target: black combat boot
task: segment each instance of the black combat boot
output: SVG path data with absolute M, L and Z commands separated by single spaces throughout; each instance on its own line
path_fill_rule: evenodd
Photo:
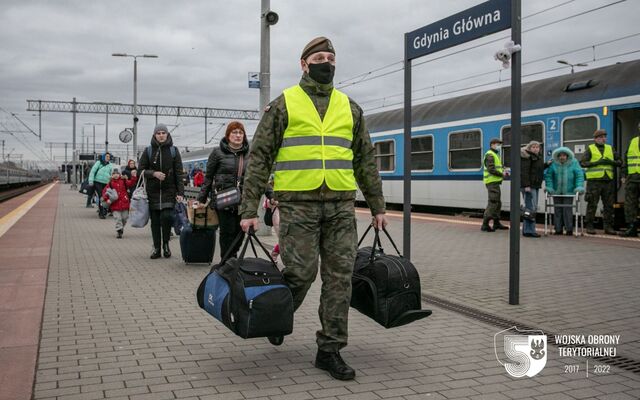
M 499 219 L 494 219 L 493 229 L 496 230 L 507 230 L 510 228 L 500 223 Z
M 156 259 L 161 257 L 161 249 L 159 248 L 154 248 L 150 256 L 150 259 Z
M 595 235 L 596 233 L 596 232 L 593 225 L 589 224 L 587 224 L 586 233 L 589 234 Z
M 638 230 L 639 222 L 637 221 L 635 222 L 630 224 L 630 225 L 627 230 L 621 233 L 620 234 L 621 237 L 638 237 Z
M 481 227 L 481 231 L 486 232 L 494 232 L 494 230 L 489 224 L 489 220 L 490 222 L 491 218 L 486 218 L 486 216 L 483 220 L 482 226 Z
M 163 243 L 163 249 L 164 257 L 166 258 L 170 258 L 171 256 L 171 252 L 169 247 L 169 243 L 168 242 L 164 242 L 166 243 Z
M 326 352 L 319 350 L 318 351 L 315 362 L 315 367 L 321 369 L 328 371 L 333 378 L 340 380 L 351 380 L 355 378 L 355 370 L 346 364 L 338 352 Z
M 119 229 L 118 231 L 117 229 L 117 238 L 120 239 L 123 237 L 123 229 Z

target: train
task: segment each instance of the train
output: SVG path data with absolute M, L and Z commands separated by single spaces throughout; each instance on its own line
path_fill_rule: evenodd
M 486 192 L 482 180 L 482 162 L 492 137 L 503 139 L 502 158 L 506 167 L 510 167 L 510 87 L 499 88 L 412 106 L 411 158 L 412 170 L 412 205 L 451 209 L 483 209 L 486 204 Z M 640 59 L 530 82 L 522 84 L 522 116 L 521 143 L 525 144 L 532 140 L 540 141 L 546 159 L 550 158 L 553 150 L 561 146 L 570 147 L 578 159 L 592 141 L 595 129 L 604 129 L 608 132 L 607 143 L 613 145 L 618 153 L 622 154 L 637 131 L 637 125 L 640 120 Z M 376 163 L 382 179 L 385 199 L 390 206 L 403 204 L 403 182 L 404 110 L 400 108 L 364 116 L 375 151 Z M 205 166 L 210 150 L 206 149 L 184 154 L 183 158 L 187 171 L 195 164 Z M 502 196 L 503 212 L 510 209 L 510 183 L 507 179 L 503 184 Z M 618 174 L 616 178 L 617 208 L 624 202 L 624 189 Z M 359 192 L 357 200 L 364 200 Z M 544 202 L 540 201 L 538 207 L 544 207 Z
M 41 183 L 43 179 L 41 174 L 19 168 L 4 166 L 0 166 L 0 190 Z
M 510 87 L 500 88 L 412 106 L 411 158 L 412 172 L 412 205 L 465 209 L 483 209 L 486 205 L 486 190 L 482 181 L 483 174 L 482 163 L 492 137 L 503 139 L 502 158 L 506 167 L 510 166 L 511 143 L 510 120 Z M 556 148 L 562 146 L 570 148 L 579 159 L 593 139 L 595 129 L 605 129 L 608 133 L 607 142 L 621 154 L 637 132 L 637 125 L 640 120 L 640 59 L 560 76 L 529 82 L 522 85 L 522 118 L 521 143 L 525 144 L 532 140 L 541 142 L 546 161 Z M 376 153 L 376 160 L 383 183 L 385 198 L 389 204 L 403 204 L 403 145 L 404 109 L 397 109 L 366 116 L 366 122 Z M 510 209 L 510 183 L 507 179 L 502 186 L 502 202 L 504 212 Z M 618 174 L 616 181 L 618 209 L 624 200 L 624 189 Z M 540 212 L 545 203 L 539 202 Z

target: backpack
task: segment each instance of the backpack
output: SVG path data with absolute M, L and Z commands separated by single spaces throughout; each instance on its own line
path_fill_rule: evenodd
M 150 146 L 149 145 L 146 149 L 147 155 L 149 159 L 149 162 L 151 162 L 152 152 L 152 147 Z M 170 149 L 172 159 L 175 159 L 176 155 L 176 150 L 175 146 L 171 146 Z

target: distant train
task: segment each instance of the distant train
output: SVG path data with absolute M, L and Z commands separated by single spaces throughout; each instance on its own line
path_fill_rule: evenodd
M 39 174 L 24 169 L 8 167 L 4 166 L 0 166 L 0 189 L 4 189 L 39 183 L 42 181 L 42 176 Z
M 502 159 L 506 166 L 510 166 L 510 88 L 508 87 L 412 106 L 412 194 L 411 203 L 415 205 L 455 208 L 482 209 L 486 204 L 485 189 L 482 180 L 482 160 L 492 137 L 500 137 L 503 141 Z M 522 126 L 521 141 L 524 145 L 533 139 L 542 143 L 545 160 L 549 158 L 553 150 L 560 146 L 566 146 L 574 151 L 578 160 L 589 144 L 593 143 L 593 131 L 604 128 L 608 133 L 607 141 L 622 155 L 637 130 L 637 124 L 640 119 L 640 61 L 632 61 L 527 83 L 522 85 Z M 403 108 L 366 116 L 366 121 L 376 152 L 376 160 L 383 182 L 384 194 L 388 203 L 403 204 Z M 509 210 L 510 182 L 504 181 L 502 193 L 503 210 Z M 617 203 L 624 201 L 624 189 L 616 175 Z
M 482 180 L 482 160 L 492 137 L 499 137 L 504 141 L 502 155 L 504 166 L 510 166 L 510 87 L 501 88 L 414 106 L 412 112 L 412 205 L 468 209 L 483 209 L 486 204 L 485 189 Z M 637 130 L 636 125 L 640 119 L 640 61 L 631 61 L 595 69 L 526 83 L 522 87 L 522 127 L 521 142 L 525 144 L 532 140 L 541 141 L 546 160 L 559 145 L 569 147 L 575 152 L 578 159 L 592 141 L 595 129 L 604 129 L 609 133 L 607 140 L 621 155 Z M 376 162 L 382 178 L 386 201 L 390 204 L 403 204 L 403 108 L 365 116 L 375 151 Z M 205 166 L 211 149 L 183 153 L 184 168 L 189 172 L 195 163 Z M 503 184 L 502 200 L 504 211 L 509 209 L 510 182 L 506 180 Z M 618 204 L 624 200 L 624 189 L 616 175 Z

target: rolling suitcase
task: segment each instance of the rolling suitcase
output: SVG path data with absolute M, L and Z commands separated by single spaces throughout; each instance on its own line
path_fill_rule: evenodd
M 433 311 L 421 309 L 421 298 L 420 279 L 417 271 L 411 262 L 403 258 L 387 231 L 382 228 L 399 256 L 386 255 L 381 246 L 378 229 L 374 229 L 375 235 L 373 246 L 360 248 L 357 253 L 352 280 L 352 296 L 350 306 L 373 319 L 386 328 L 398 327 L 429 316 Z M 369 226 L 358 243 L 359 247 L 372 226 Z
M 228 258 L 229 254 L 225 254 L 220 264 L 214 266 L 198 287 L 196 297 L 199 306 L 242 338 L 281 336 L 290 334 L 293 329 L 293 300 L 290 290 L 285 283 L 284 278 L 266 249 L 259 241 L 254 232 L 251 230 L 238 258 Z M 267 255 L 268 260 L 258 258 L 252 240 L 256 241 Z M 251 244 L 255 258 L 244 258 L 248 244 Z M 232 249 L 243 236 L 241 232 L 231 247 Z
M 216 230 L 206 229 L 193 229 L 190 224 L 185 224 L 180 233 L 180 244 L 183 261 L 186 263 L 205 263 L 209 264 L 212 262 L 215 248 Z

